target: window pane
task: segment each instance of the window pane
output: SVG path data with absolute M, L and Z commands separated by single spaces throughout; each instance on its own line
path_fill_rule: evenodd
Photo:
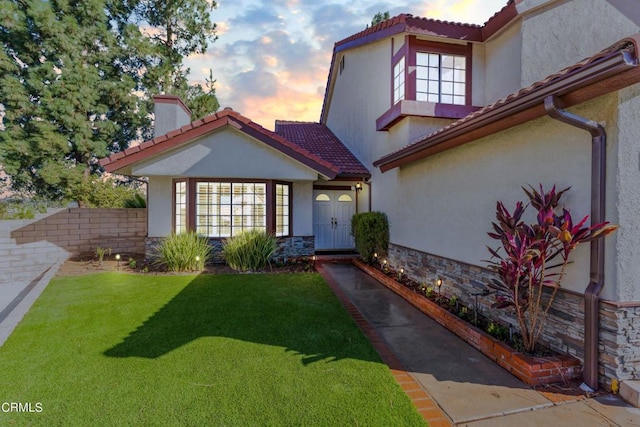
M 441 103 L 450 104 L 454 103 L 453 102 L 453 96 L 451 95 L 443 95 L 445 94 L 441 95 Z
M 264 227 L 266 222 L 266 184 L 260 183 L 201 182 L 197 182 L 196 187 L 196 229 L 210 237 L 229 237 L 242 231 L 259 227 Z
M 417 80 L 416 83 L 416 88 L 417 92 L 426 92 L 428 91 L 429 83 L 428 81 L 424 80 Z M 435 84 L 437 88 L 437 83 L 435 83 Z
M 465 87 L 464 83 L 454 83 L 454 94 L 457 95 L 465 95 Z
M 465 103 L 465 96 L 454 96 L 454 104 L 460 105 L 464 105 Z
M 439 80 L 440 76 L 439 69 L 437 68 L 431 68 L 433 67 L 429 68 L 428 77 L 431 80 Z
M 449 81 L 449 82 L 453 81 L 454 75 L 453 70 L 451 69 L 443 68 L 441 73 L 442 77 L 441 76 L 442 81 Z
M 174 217 L 175 226 L 174 233 L 179 234 L 187 231 L 187 197 L 186 188 L 187 190 L 186 182 L 176 182 L 174 187 L 175 201 L 175 205 L 174 209 L 175 213 L 175 219 Z
M 445 68 L 453 68 L 454 64 L 454 57 L 450 55 L 442 55 L 442 67 Z
M 438 103 L 439 101 L 439 95 L 435 94 L 429 94 L 427 100 L 430 102 Z
M 434 82 L 430 81 L 428 83 L 428 91 L 429 93 L 438 94 L 439 92 L 439 86 L 438 82 Z
M 276 204 L 275 208 L 276 230 L 276 236 L 286 236 L 290 235 L 289 222 L 289 194 L 290 188 L 288 184 L 276 184 Z
M 416 94 L 416 100 L 419 101 L 428 101 L 428 96 L 426 93 L 418 92 Z
M 454 59 L 454 66 L 456 69 L 463 70 L 466 68 L 466 58 L 463 56 L 455 56 Z
M 466 72 L 463 70 L 454 70 L 454 81 L 464 83 L 466 80 Z
M 453 94 L 453 83 L 445 82 L 443 82 L 441 86 L 441 94 Z
M 416 64 L 419 66 L 428 66 L 429 64 L 429 55 L 425 53 L 421 52 L 417 52 L 416 55 Z
M 428 54 L 429 60 L 429 66 L 436 67 L 440 67 L 440 55 L 436 54 Z

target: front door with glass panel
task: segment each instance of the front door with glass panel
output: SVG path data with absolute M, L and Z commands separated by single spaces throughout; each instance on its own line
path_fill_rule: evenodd
M 316 250 L 349 249 L 353 249 L 355 245 L 351 233 L 351 218 L 355 212 L 355 191 L 351 190 L 314 190 L 314 207 L 313 218 L 314 224 L 315 246 Z

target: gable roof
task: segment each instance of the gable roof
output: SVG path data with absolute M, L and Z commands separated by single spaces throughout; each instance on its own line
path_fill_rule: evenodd
M 399 150 L 374 161 L 373 165 L 380 168 L 382 172 L 422 159 L 429 156 L 546 115 L 544 99 L 549 96 L 554 96 L 559 99 L 561 107 L 566 108 L 640 82 L 640 63 L 639 59 L 640 33 L 620 41 L 598 53 L 526 87 L 436 131 L 423 137 Z
M 340 171 L 339 167 L 309 151 L 287 140 L 281 136 L 264 128 L 246 117 L 230 109 L 226 109 L 220 112 L 210 115 L 138 145 L 114 154 L 100 160 L 100 165 L 104 167 L 107 172 L 116 172 L 134 164 L 148 159 L 191 142 L 207 134 L 226 126 L 230 126 L 258 140 L 307 166 L 330 179 L 334 179 Z
M 338 177 L 347 178 L 370 178 L 370 173 L 367 169 L 339 139 L 335 135 L 326 125 L 318 123 L 308 122 L 282 121 L 277 119 L 275 128 L 275 132 L 293 143 L 325 160 L 339 168 L 339 172 Z
M 397 34 L 406 33 L 417 35 L 433 36 L 470 42 L 484 42 L 499 31 L 519 15 L 516 6 L 516 0 L 508 0 L 505 6 L 482 25 L 445 21 L 429 18 L 414 17 L 410 14 L 400 14 L 346 38 L 335 43 L 321 112 L 320 122 L 324 123 L 326 118 L 326 109 L 332 87 L 332 82 L 334 74 L 336 57 L 340 52 L 378 41 Z

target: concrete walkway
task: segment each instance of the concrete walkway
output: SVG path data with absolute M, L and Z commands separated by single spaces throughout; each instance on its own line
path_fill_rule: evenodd
M 387 364 L 399 361 L 402 369 L 392 370 L 398 380 L 431 425 L 490 426 L 617 426 L 640 426 L 640 409 L 633 408 L 614 395 L 589 398 L 556 389 L 533 389 L 513 376 L 359 269 L 349 264 L 321 264 L 318 269 L 345 304 L 363 330 L 373 342 Z M 426 393 L 427 398 L 411 389 L 411 385 L 402 381 L 403 368 Z M 435 401 L 435 408 L 421 409 L 421 401 Z

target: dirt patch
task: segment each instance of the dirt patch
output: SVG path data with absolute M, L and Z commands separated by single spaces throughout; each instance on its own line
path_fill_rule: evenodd
M 194 274 L 192 273 L 183 273 L 167 272 L 160 267 L 148 261 L 143 254 L 134 254 L 126 253 L 120 254 L 120 260 L 116 260 L 115 255 L 105 255 L 101 263 L 94 253 L 85 253 L 79 256 L 73 257 L 64 262 L 57 272 L 55 277 L 62 277 L 82 275 L 105 272 L 122 272 L 136 274 L 172 275 L 181 274 Z M 315 268 L 312 261 L 304 259 L 284 264 L 274 264 L 266 269 L 257 273 L 314 272 Z M 206 266 L 202 273 L 207 274 L 241 274 L 225 265 L 219 264 Z

